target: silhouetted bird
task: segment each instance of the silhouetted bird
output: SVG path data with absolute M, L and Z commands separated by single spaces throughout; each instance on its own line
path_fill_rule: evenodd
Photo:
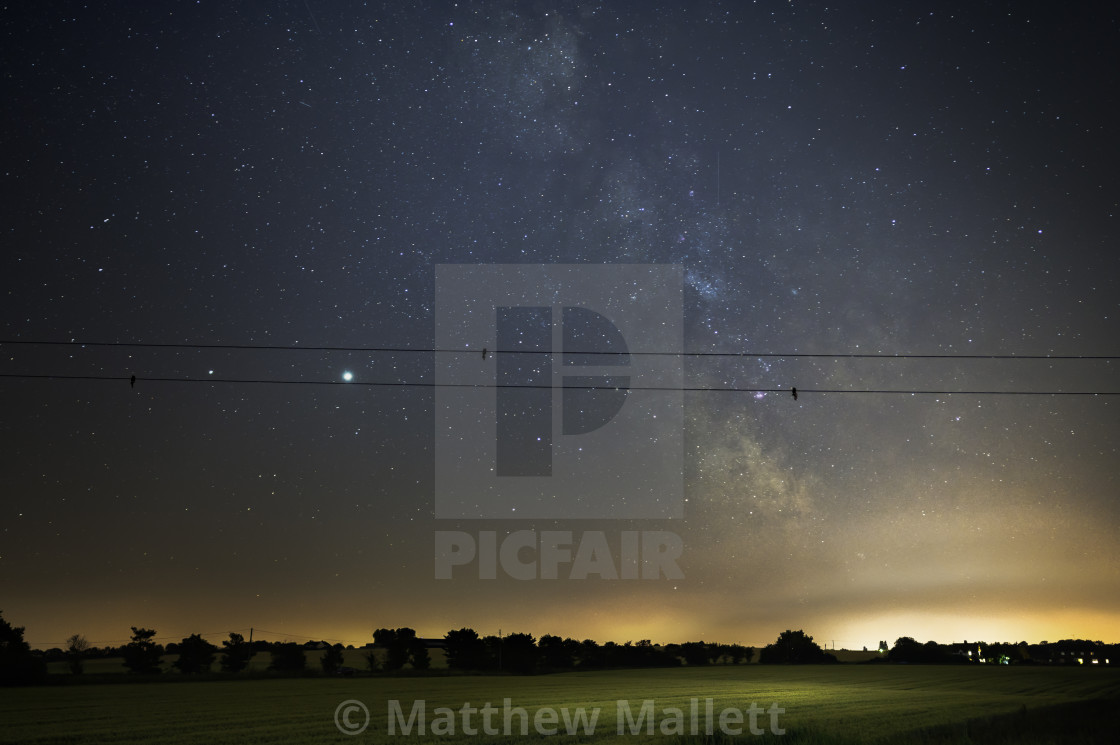
M 136 382 L 136 376 L 132 374 L 130 381 L 130 387 L 134 387 Z
M 793 387 L 791 393 L 792 391 L 792 396 L 795 401 L 798 399 L 797 387 Z
M 485 348 L 483 348 L 482 353 L 482 358 L 485 360 L 487 358 L 488 350 Z

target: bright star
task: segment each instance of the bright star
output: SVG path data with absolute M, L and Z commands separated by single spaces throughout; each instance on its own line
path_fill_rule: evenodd
M 347 382 L 349 382 L 353 379 L 353 374 L 349 371 L 345 371 L 342 376 L 343 380 Z

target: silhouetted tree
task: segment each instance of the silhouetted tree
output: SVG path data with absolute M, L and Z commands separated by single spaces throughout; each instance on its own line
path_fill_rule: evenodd
M 608 640 L 600 646 L 602 662 L 602 666 L 606 668 L 616 668 L 621 666 L 621 662 L 623 655 L 620 645 L 613 641 Z
M 502 650 L 505 669 L 522 674 L 530 674 L 534 672 L 538 663 L 539 651 L 535 643 L 535 639 L 530 634 L 520 633 L 506 635 L 502 641 Z
M 130 672 L 140 674 L 157 674 L 161 672 L 161 656 L 164 650 L 161 646 L 153 641 L 156 631 L 151 629 L 131 627 L 132 635 L 130 643 L 122 647 L 123 664 Z
M 833 663 L 837 661 L 834 656 L 823 651 L 818 645 L 813 642 L 813 637 L 805 634 L 802 630 L 794 631 L 788 630 L 781 633 L 775 643 L 768 645 L 761 651 L 759 661 L 764 664 L 810 664 Z
M 415 670 L 425 670 L 429 669 L 431 664 L 430 655 L 426 646 L 421 639 L 415 639 L 410 653 L 410 663 Z
M 384 670 L 391 672 L 401 669 L 407 660 L 407 652 L 402 655 L 398 644 L 396 631 L 392 629 L 380 628 L 373 632 L 374 643 L 386 650 L 385 658 L 382 664 Z
M 1019 651 L 1015 644 L 1007 643 L 994 643 L 987 646 L 984 650 L 984 655 L 988 662 L 992 664 L 1010 664 L 1010 661 L 1019 661 Z M 1091 649 L 1097 643 L 1089 645 Z
M 411 662 L 414 669 L 427 669 L 430 665 L 430 657 L 424 642 L 416 636 L 416 631 L 408 627 L 404 627 L 396 629 L 378 629 L 373 633 L 375 644 L 386 649 L 385 659 L 383 665 L 384 669 L 391 672 L 401 669 L 406 664 Z
M 603 668 L 606 664 L 605 654 L 601 646 L 596 641 L 587 639 L 580 643 L 579 654 L 579 667 L 582 669 L 598 669 Z
M 629 666 L 636 667 L 646 667 L 655 665 L 658 654 L 658 650 L 653 645 L 651 640 L 643 639 L 632 645 L 628 645 L 630 657 L 628 661 Z
M 367 667 L 370 672 L 376 672 L 380 664 L 379 658 L 374 650 L 368 650 L 363 656 L 367 664 Z
M 306 668 L 306 656 L 303 646 L 294 642 L 278 643 L 272 645 L 270 670 L 278 672 L 290 673 L 301 672 Z
M 686 663 L 690 666 L 701 666 L 709 664 L 710 660 L 708 653 L 708 645 L 702 641 L 698 642 L 687 642 L 680 645 L 680 651 Z
M 503 657 L 503 639 L 494 635 L 487 635 L 481 639 L 485 652 L 485 657 L 487 665 L 485 669 L 490 669 L 505 670 L 509 668 L 505 663 Z
M 179 658 L 172 664 L 182 673 L 189 674 L 209 672 L 214 659 L 217 648 L 198 634 L 193 634 L 183 639 L 178 646 Z
M 570 669 L 574 667 L 580 644 L 572 639 L 565 639 L 552 635 L 543 635 L 538 642 L 538 647 L 543 665 L 548 668 L 558 670 Z
M 729 645 L 728 654 L 733 664 L 739 664 L 743 662 L 749 663 L 753 657 L 754 653 L 754 648 L 736 644 Z
M 65 651 L 58 647 L 51 647 L 44 651 L 35 650 L 33 653 L 42 658 L 48 664 L 52 662 L 65 661 L 67 655 Z
M 343 648 L 341 644 L 337 644 L 328 648 L 320 659 L 321 666 L 324 673 L 330 675 L 336 674 L 344 661 Z
M 253 649 L 244 639 L 242 634 L 230 632 L 229 639 L 222 642 L 224 649 L 220 664 L 222 672 L 231 673 L 239 673 L 248 666 L 253 655 Z
M 934 641 L 930 641 L 923 645 L 910 637 L 899 637 L 888 654 L 888 659 L 893 662 L 902 663 L 941 663 L 953 661 L 947 650 Z
M 69 667 L 72 674 L 79 675 L 84 672 L 84 660 L 89 651 L 90 645 L 83 635 L 75 634 L 67 639 L 67 645 L 66 656 Z
M 0 616 L 0 684 L 6 685 L 32 683 L 46 676 L 46 664 L 44 660 L 33 653 L 23 637 L 25 627 L 14 627 Z
M 461 629 L 449 631 L 444 635 L 445 645 L 445 656 L 449 668 L 461 670 L 483 670 L 489 667 L 485 645 L 475 630 L 468 628 Z

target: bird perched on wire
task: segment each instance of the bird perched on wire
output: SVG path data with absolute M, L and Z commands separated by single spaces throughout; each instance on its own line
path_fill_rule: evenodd
M 798 395 L 797 388 L 793 387 L 791 391 L 793 399 L 796 401 L 798 399 Z
M 135 375 L 131 375 L 130 383 L 130 387 L 135 387 L 136 380 L 136 376 Z

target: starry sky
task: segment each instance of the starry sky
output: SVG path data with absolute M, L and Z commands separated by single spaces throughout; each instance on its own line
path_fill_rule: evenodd
M 256 628 L 284 637 L 367 642 L 374 627 L 412 626 L 424 637 L 463 627 L 615 640 L 769 642 L 789 627 L 849 649 L 893 639 L 1120 640 L 1119 409 L 1120 301 L 1117 14 L 1103 5 L 1036 3 L 864 3 L 848 8 L 809 2 L 587 3 L 202 2 L 36 3 L 1 7 L 3 202 L 0 262 L 0 396 L 3 478 L 0 512 L 0 608 L 34 646 L 52 646 L 79 632 L 96 644 L 126 640 L 132 625 L 155 628 L 162 640 Z M 437 379 L 455 363 L 437 348 L 437 267 L 455 265 L 668 265 L 680 267 L 681 343 L 681 376 L 680 474 L 684 514 L 664 519 L 442 519 L 435 516 Z M 673 532 L 682 539 L 681 579 L 433 579 L 435 532 L 540 530 Z M 641 469 L 620 456 L 611 475 L 622 484 Z

